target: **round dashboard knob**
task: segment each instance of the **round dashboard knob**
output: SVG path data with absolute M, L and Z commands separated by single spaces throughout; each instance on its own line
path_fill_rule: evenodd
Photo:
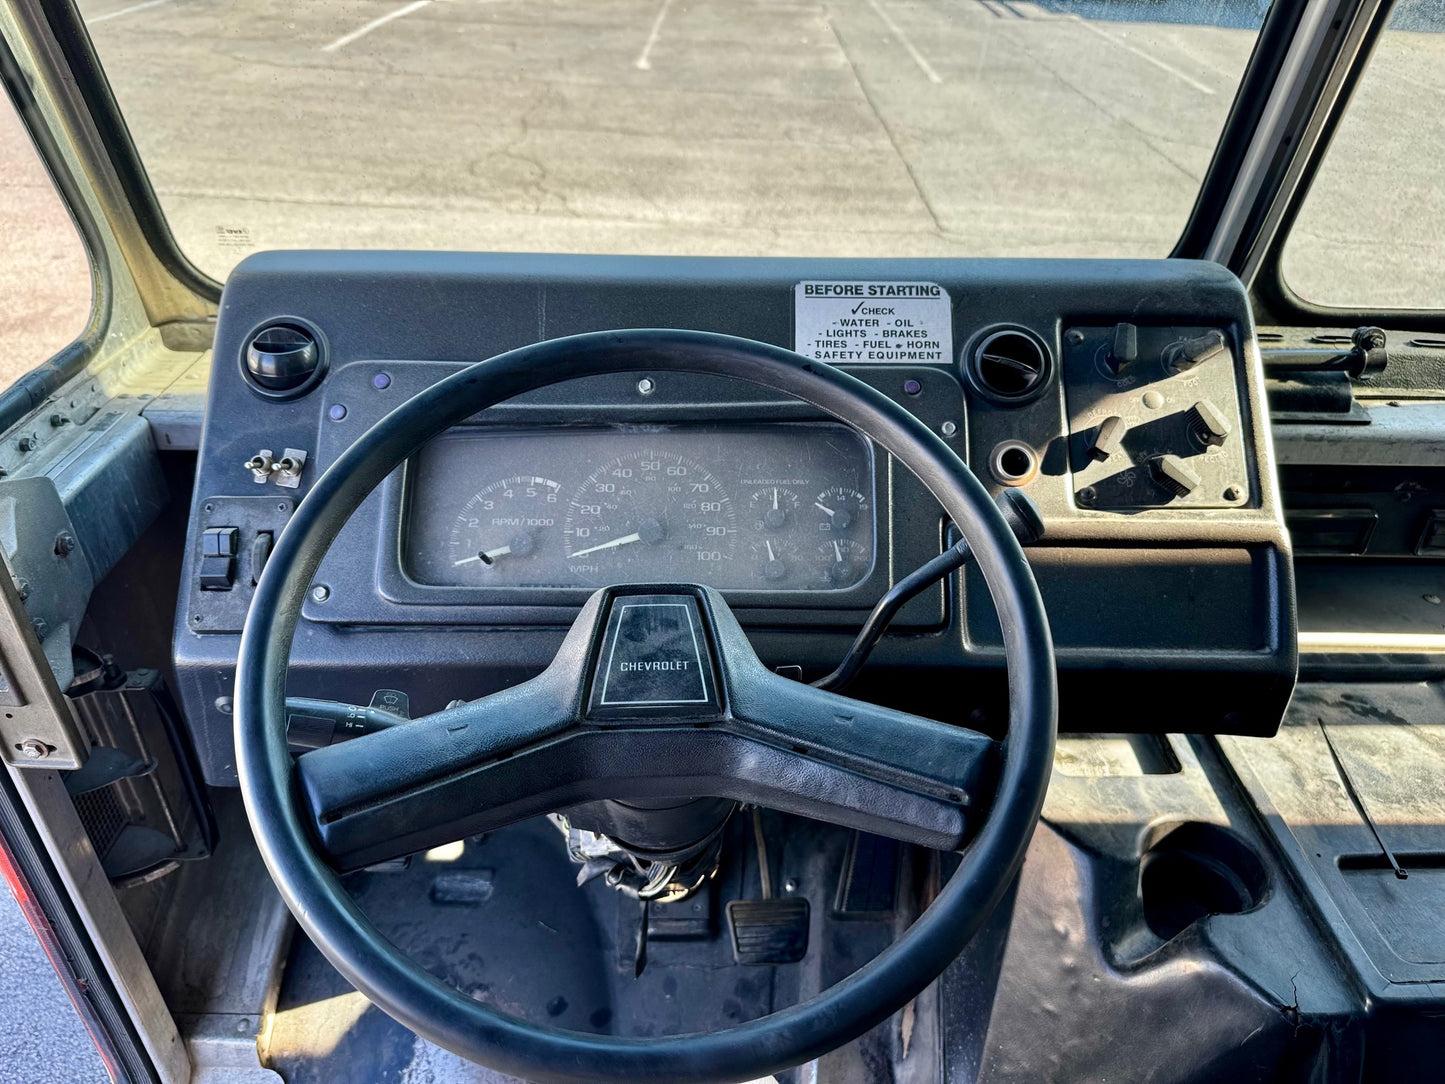
M 264 394 L 281 395 L 297 393 L 311 382 L 317 373 L 321 359 L 321 351 L 315 335 L 304 328 L 290 324 L 272 324 L 258 331 L 248 343 L 244 355 L 246 373 L 252 385 Z

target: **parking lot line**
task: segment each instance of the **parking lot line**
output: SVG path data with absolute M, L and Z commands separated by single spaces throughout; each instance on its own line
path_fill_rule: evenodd
M 900 42 L 919 68 L 932 84 L 941 84 L 943 80 L 913 44 L 906 34 L 881 6 L 877 0 L 867 0 L 870 6 Z
M 641 70 L 651 70 L 650 53 L 659 38 L 663 23 L 672 3 L 672 0 L 663 0 L 651 28 L 645 43 L 635 63 L 635 67 Z
M 172 1 L 170 0 L 143 0 L 143 1 L 109 13 L 85 20 L 88 25 L 93 25 L 143 10 L 153 8 Z
M 1163 71 L 1174 76 L 1194 88 L 1207 95 L 1215 95 L 1214 89 L 1154 56 L 1150 53 L 1140 49 L 1097 26 L 1092 22 L 1074 13 L 1070 18 L 1097 35 L 1128 51 Z
M 375 19 L 359 28 L 321 47 L 322 52 L 334 52 L 361 38 L 389 22 L 401 18 L 430 4 L 432 0 L 413 0 L 404 6 Z

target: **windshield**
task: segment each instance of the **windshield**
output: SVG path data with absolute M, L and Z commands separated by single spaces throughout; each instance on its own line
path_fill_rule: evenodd
M 1263 18 L 1264 0 L 837 0 L 393 0 L 300 4 L 282 0 L 82 0 L 82 14 L 179 245 L 201 269 L 220 279 L 252 249 L 298 247 L 375 247 L 577 252 L 824 256 L 1165 256 L 1183 229 Z

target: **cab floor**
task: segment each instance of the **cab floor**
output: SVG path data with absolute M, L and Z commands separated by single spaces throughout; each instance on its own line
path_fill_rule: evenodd
M 799 964 L 749 967 L 734 962 L 724 911 L 726 900 L 761 897 L 756 850 L 747 817 L 733 817 L 719 873 L 708 887 L 680 905 L 685 914 L 653 914 L 642 975 L 635 975 L 641 905 L 597 880 L 579 888 L 561 834 L 546 820 L 526 822 L 455 847 L 417 855 L 404 870 L 362 872 L 347 878 L 350 891 L 384 935 L 434 975 L 498 1010 L 531 1022 L 585 1032 L 649 1037 L 719 1029 L 772 1012 L 852 971 L 887 945 L 894 935 L 894 915 L 838 921 L 829 915 L 850 835 L 839 830 L 771 813 L 764 815 L 773 884 L 809 897 L 812 914 L 809 952 Z M 390 1082 L 503 1081 L 512 1078 L 475 1066 L 415 1036 L 357 994 L 303 934 L 295 936 L 262 1059 L 292 1084 L 345 1080 Z M 683 919 L 685 940 L 665 939 L 658 931 L 664 918 Z

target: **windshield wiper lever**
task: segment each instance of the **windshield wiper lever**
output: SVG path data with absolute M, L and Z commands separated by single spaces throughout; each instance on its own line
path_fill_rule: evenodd
M 842 660 L 832 672 L 811 684 L 815 687 L 829 691 L 839 691 L 853 681 L 896 614 L 913 597 L 967 563 L 971 556 L 971 549 L 961 537 L 956 543 L 896 583 L 877 603 Z M 1029 545 L 1041 538 L 1044 532 L 1043 520 L 1036 503 L 1016 489 L 1005 489 L 994 498 L 1016 537 L 1022 545 Z

